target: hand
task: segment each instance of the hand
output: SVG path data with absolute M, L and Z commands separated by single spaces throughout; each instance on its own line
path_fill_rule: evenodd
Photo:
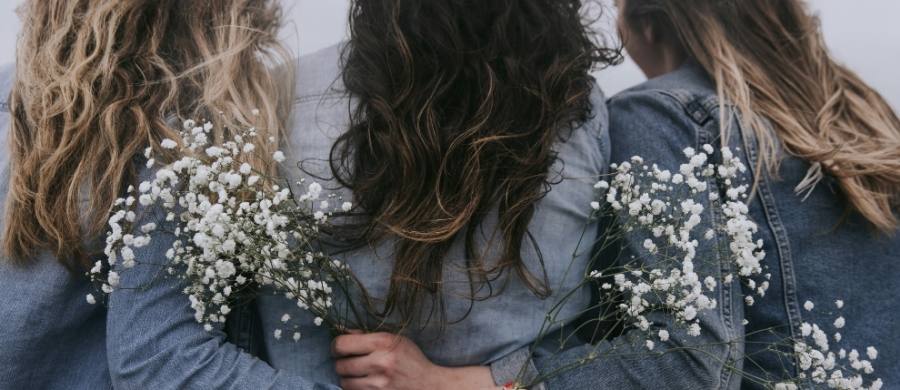
M 419 390 L 424 388 L 431 389 L 499 389 L 494 383 L 489 368 L 479 366 L 455 368 L 438 366 L 432 363 L 412 341 L 402 336 L 385 333 L 361 334 L 355 333 L 337 337 L 332 346 L 333 354 L 336 359 L 335 367 L 337 374 L 341 377 L 340 386 L 346 390 Z

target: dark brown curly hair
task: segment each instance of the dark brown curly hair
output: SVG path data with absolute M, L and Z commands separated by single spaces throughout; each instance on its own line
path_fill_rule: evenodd
M 420 314 L 422 298 L 428 296 L 440 303 L 444 257 L 459 234 L 464 239 L 473 298 L 477 283 L 495 281 L 505 270 L 513 270 L 538 296 L 550 293 L 545 281 L 526 268 L 521 253 L 536 204 L 549 189 L 548 172 L 557 157 L 552 147 L 571 129 L 588 120 L 591 114 L 592 69 L 618 61 L 620 51 L 606 48 L 592 29 L 581 0 L 357 0 L 351 5 L 350 24 L 351 39 L 343 54 L 343 83 L 356 102 L 348 131 L 336 142 L 331 153 L 332 172 L 340 183 L 355 192 L 356 203 L 368 216 L 357 237 L 371 243 L 387 236 L 395 238 L 395 264 L 382 316 L 395 315 L 406 325 Z M 501 258 L 487 262 L 474 241 L 480 225 L 492 209 L 497 211 L 498 231 L 486 233 L 502 242 Z

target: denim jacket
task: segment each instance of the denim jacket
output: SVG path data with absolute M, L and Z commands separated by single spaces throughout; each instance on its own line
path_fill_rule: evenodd
M 741 302 L 747 286 L 733 285 L 721 289 L 718 309 L 706 315 L 702 340 L 690 340 L 695 345 L 722 343 L 707 350 L 666 353 L 660 356 L 629 360 L 616 353 L 544 382 L 549 389 L 617 388 L 622 389 L 712 389 L 763 388 L 759 382 L 775 383 L 797 375 L 797 364 L 792 357 L 766 350 L 771 344 L 785 338 L 801 339 L 801 323 L 816 323 L 831 337 L 838 329 L 832 324 L 839 315 L 847 319 L 840 343 L 831 338 L 831 351 L 857 349 L 863 356 L 868 345 L 879 350 L 872 379 L 881 377 L 888 389 L 900 384 L 900 235 L 880 234 L 858 214 L 848 210 L 848 203 L 834 179 L 826 176 L 808 195 L 794 192 L 811 167 L 810 163 L 784 152 L 778 175 L 755 168 L 759 157 L 753 133 L 732 116 L 728 143 L 751 169 L 747 176 L 759 175 L 759 185 L 749 203 L 750 215 L 757 223 L 765 251 L 764 272 L 772 274 L 767 294 L 748 307 Z M 666 169 L 678 170 L 684 148 L 720 144 L 720 103 L 712 82 L 698 66 L 690 62 L 677 71 L 649 81 L 621 93 L 609 100 L 612 162 L 620 162 L 638 154 Z M 589 346 L 580 346 L 550 357 L 533 359 L 540 372 L 547 373 L 583 358 Z M 617 344 L 613 339 L 600 349 L 600 355 Z M 804 309 L 806 301 L 814 302 L 813 310 Z M 835 300 L 842 300 L 845 306 L 839 310 Z M 725 108 L 733 113 L 735 108 L 726 104 Z M 729 268 L 723 261 L 722 273 Z M 808 381 L 802 387 L 813 387 Z
M 50 251 L 40 251 L 29 265 L 16 265 L 0 254 L 0 362 L 0 389 L 110 389 L 111 384 L 106 362 L 105 339 L 105 327 L 106 309 L 101 305 L 88 305 L 85 296 L 93 290 L 86 278 L 75 276 L 65 268 Z M 7 100 L 15 72 L 12 66 L 4 66 L 0 71 L 0 232 L 5 227 L 5 212 L 11 169 L 10 163 L 9 134 L 10 115 Z
M 192 319 L 192 310 L 178 280 L 171 278 L 158 278 L 160 267 L 146 265 L 122 273 L 122 286 L 150 286 L 140 290 L 116 290 L 107 302 L 101 302 L 100 295 L 85 275 L 68 271 L 50 252 L 42 251 L 31 265 L 15 265 L 0 255 L 0 319 L 0 389 L 270 389 L 334 389 L 277 370 L 239 348 L 237 344 L 251 352 L 257 351 L 259 344 L 251 343 L 251 332 L 258 330 L 246 315 L 253 306 L 237 309 L 229 319 L 229 332 L 235 344 L 226 342 L 226 329 L 207 332 Z M 0 155 L 0 231 L 5 223 L 5 209 L 11 169 L 8 141 L 10 118 L 9 107 L 6 101 L 13 80 L 14 68 L 7 66 L 0 69 Z M 142 262 L 162 264 L 171 240 L 155 238 L 151 244 L 136 253 Z M 86 294 L 97 295 L 97 304 L 87 304 Z M 87 240 L 91 249 L 101 249 L 94 240 Z M 145 169 L 142 175 L 146 180 L 152 172 Z M 143 167 L 143 161 L 135 161 L 137 167 Z

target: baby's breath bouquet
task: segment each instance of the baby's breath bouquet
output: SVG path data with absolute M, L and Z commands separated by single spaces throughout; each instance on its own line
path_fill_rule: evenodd
M 322 187 L 317 183 L 297 183 L 307 191 L 302 194 L 294 194 L 290 186 L 255 168 L 250 161 L 284 161 L 284 154 L 278 150 L 271 156 L 256 156 L 256 142 L 274 142 L 274 138 L 265 141 L 252 127 L 220 145 L 210 144 L 213 123 L 198 124 L 190 119 L 183 123 L 179 140 L 165 139 L 159 144 L 163 150 L 177 156 L 174 162 L 158 168 L 151 148 L 145 151 L 147 169 L 154 173 L 136 188 L 130 186 L 125 197 L 118 199 L 109 222 L 104 259 L 97 262 L 89 274 L 105 294 L 119 288 L 145 288 L 149 286 L 120 286 L 120 272 L 129 272 L 141 261 L 165 261 L 166 276 L 184 279 L 184 293 L 194 311 L 196 321 L 208 330 L 224 322 L 238 300 L 240 292 L 254 285 L 270 285 L 316 316 L 316 322 L 337 326 L 331 315 L 333 284 L 345 282 L 349 274 L 347 267 L 319 250 L 317 243 L 321 230 L 335 210 L 322 194 Z M 153 240 L 163 234 L 173 235 L 172 246 L 163 249 L 166 259 L 136 259 L 135 249 L 150 245 Z M 344 212 L 352 208 L 348 202 L 337 206 Z M 92 294 L 86 298 L 91 303 L 98 301 Z
M 600 181 L 596 187 L 605 190 L 606 210 L 598 203 L 592 205 L 599 214 L 608 211 L 616 220 L 616 230 L 632 239 L 642 237 L 641 246 L 645 252 L 633 254 L 604 272 L 593 270 L 593 278 L 611 277 L 611 282 L 600 283 L 601 296 L 625 300 L 617 305 L 621 312 L 616 315 L 643 331 L 649 331 L 653 325 L 643 314 L 656 310 L 668 312 L 687 328 L 687 335 L 698 336 L 701 330 L 697 314 L 717 307 L 718 303 L 714 295 L 720 283 L 731 283 L 736 276 L 756 285 L 754 279 L 762 275 L 761 261 L 765 256 L 761 240 L 753 240 L 758 227 L 748 216 L 748 209 L 743 200 L 747 191 L 747 185 L 733 185 L 738 175 L 747 168 L 725 148 L 722 164 L 709 164 L 708 159 L 714 148 L 706 144 L 702 153 L 689 148 L 684 152 L 689 161 L 675 173 L 645 164 L 644 159 L 636 156 L 631 161 L 612 165 L 614 172 L 610 182 Z M 718 236 L 725 237 L 727 242 L 717 242 L 721 255 L 733 264 L 734 274 L 715 275 L 695 264 L 712 260 L 698 257 L 699 242 L 713 240 Z M 707 224 L 707 229 L 700 231 L 706 203 L 716 204 L 725 220 L 719 225 Z M 708 192 L 711 180 L 719 181 L 729 187 L 723 200 L 718 192 Z M 758 295 L 763 296 L 769 284 L 763 280 L 755 290 Z M 656 339 L 665 339 L 666 332 L 653 332 Z M 709 197 L 710 202 L 701 202 L 700 195 Z M 649 349 L 653 349 L 652 338 L 645 343 Z M 610 240 L 618 237 L 614 234 L 606 238 Z
M 547 373 L 529 378 L 527 367 L 523 367 L 517 383 L 509 387 L 530 388 L 535 384 L 608 355 L 623 354 L 633 355 L 642 350 L 647 356 L 705 347 L 703 315 L 718 308 L 719 290 L 736 282 L 747 306 L 765 297 L 771 276 L 763 265 L 765 254 L 762 240 L 757 237 L 758 225 L 750 218 L 747 204 L 752 187 L 747 178 L 747 168 L 729 147 L 717 149 L 704 144 L 700 151 L 690 148 L 684 150 L 685 161 L 674 173 L 635 155 L 628 161 L 612 165 L 609 177 L 596 183 L 597 199 L 589 205 L 605 230 L 603 236 L 593 243 L 595 256 L 589 268 L 584 270 L 582 286 L 589 285 L 596 289 L 599 298 L 592 308 L 587 308 L 576 332 L 558 331 L 551 336 L 559 339 L 561 351 L 574 338 L 588 330 L 593 345 L 581 358 Z M 797 376 L 770 382 L 765 378 L 748 378 L 766 387 L 779 390 L 793 390 L 807 383 L 841 389 L 880 389 L 882 381 L 872 377 L 877 350 L 873 347 L 866 348 L 867 361 L 857 351 L 831 347 L 824 326 L 803 323 L 800 338 L 784 337 L 768 348 L 789 360 L 798 362 Z M 557 318 L 570 295 L 564 295 L 548 315 L 544 328 L 549 330 L 534 342 L 535 349 L 570 319 Z M 844 317 L 839 317 L 832 326 L 837 330 L 845 325 Z M 831 339 L 840 343 L 841 335 L 836 331 Z M 740 376 L 747 374 L 731 363 Z M 813 302 L 807 302 L 806 309 L 813 310 Z M 844 302 L 836 301 L 837 310 Z M 741 339 L 724 342 L 740 343 Z

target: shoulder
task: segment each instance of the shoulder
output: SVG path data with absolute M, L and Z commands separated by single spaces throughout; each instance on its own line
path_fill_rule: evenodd
M 337 138 L 345 132 L 350 122 L 350 108 L 353 101 L 345 90 L 341 77 L 341 55 L 347 43 L 340 43 L 321 50 L 299 57 L 295 65 L 295 83 L 294 100 L 285 145 L 282 146 L 289 159 L 299 161 L 303 166 L 302 170 L 294 169 L 285 170 L 285 174 L 295 182 L 300 178 L 295 175 L 312 176 L 321 182 L 330 180 L 331 171 L 328 163 L 332 147 Z
M 296 64 L 294 103 L 292 111 L 290 142 L 299 146 L 307 146 L 314 144 L 317 149 L 323 147 L 343 133 L 345 125 L 349 122 L 349 106 L 352 101 L 344 89 L 341 77 L 341 57 L 346 43 L 340 43 L 298 58 Z
M 683 149 L 687 147 L 697 147 L 705 143 L 711 143 L 718 134 L 712 130 L 717 129 L 719 100 L 712 84 L 699 68 L 687 64 L 679 70 L 643 83 L 624 91 L 608 100 L 611 142 L 615 145 L 612 152 L 614 161 L 625 160 L 634 155 L 649 156 L 680 156 Z
M 295 102 L 302 102 L 315 100 L 329 96 L 342 96 L 344 92 L 341 77 L 341 57 L 346 43 L 343 42 L 309 54 L 301 56 L 296 60 L 295 75 Z
M 637 85 L 616 95 L 609 100 L 610 111 L 635 102 L 655 103 L 651 106 L 667 107 L 674 110 L 683 111 L 689 114 L 696 109 L 702 109 L 713 110 L 718 104 L 718 97 L 714 84 L 697 64 L 687 63 L 677 70 Z

